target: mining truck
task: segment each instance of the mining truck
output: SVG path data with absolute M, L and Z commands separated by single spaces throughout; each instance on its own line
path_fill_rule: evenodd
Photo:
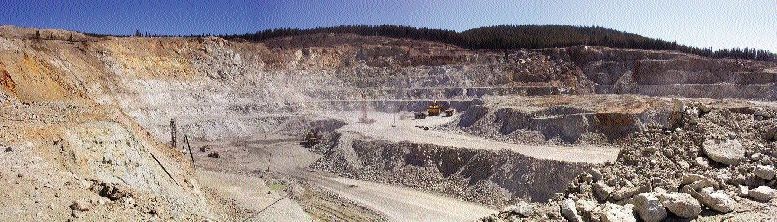
M 427 108 L 427 115 L 430 116 L 439 116 L 441 112 L 441 108 L 442 109 L 440 105 L 438 105 L 437 101 L 433 101 Z

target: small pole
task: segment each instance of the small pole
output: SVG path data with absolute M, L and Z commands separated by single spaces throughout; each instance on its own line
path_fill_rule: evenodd
M 171 144 L 173 148 L 177 148 L 176 139 L 176 126 L 175 119 L 170 118 L 172 119 L 170 120 L 171 134 Z
M 190 154 L 192 165 L 193 169 L 196 169 L 195 160 L 193 156 L 193 153 L 190 144 L 188 140 L 188 135 L 185 134 L 184 136 L 184 140 L 188 148 L 188 150 Z

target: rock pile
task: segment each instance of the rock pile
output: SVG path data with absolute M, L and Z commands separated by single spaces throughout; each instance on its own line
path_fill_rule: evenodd
M 773 161 L 777 159 L 777 143 L 768 139 L 768 132 L 777 122 L 771 119 L 757 118 L 753 114 L 736 109 L 713 108 L 706 112 L 683 112 L 681 127 L 671 130 L 659 130 L 637 133 L 620 142 L 623 148 L 617 161 L 579 175 L 570 185 L 566 191 L 550 204 L 558 207 L 554 209 L 550 207 L 538 208 L 537 212 L 559 212 L 567 221 L 657 221 L 708 218 L 715 220 L 731 219 L 736 220 L 776 220 L 777 180 Z M 686 105 L 685 109 L 698 108 Z

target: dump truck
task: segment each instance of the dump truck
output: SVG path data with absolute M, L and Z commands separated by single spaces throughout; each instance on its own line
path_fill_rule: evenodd
M 430 116 L 439 116 L 441 112 L 442 108 L 437 102 L 438 101 L 433 101 L 427 108 L 427 115 Z

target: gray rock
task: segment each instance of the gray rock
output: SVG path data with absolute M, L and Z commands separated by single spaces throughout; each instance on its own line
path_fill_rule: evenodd
M 759 186 L 759 187 L 752 189 L 748 192 L 749 194 L 748 196 L 755 200 L 763 202 L 767 202 L 774 198 L 776 194 L 777 194 L 775 190 L 767 186 Z
M 756 166 L 753 172 L 756 176 L 760 178 L 765 180 L 769 180 L 773 179 L 775 175 L 775 171 L 774 167 L 770 166 L 769 166 L 760 165 Z
M 745 150 L 741 143 L 737 140 L 727 140 L 723 142 L 718 142 L 714 140 L 707 140 L 703 142 L 703 149 L 705 154 L 711 159 L 716 162 L 721 163 L 728 165 L 732 165 L 738 163 L 745 158 Z
M 581 222 L 583 221 L 581 217 L 576 210 L 575 201 L 571 199 L 567 199 L 562 202 L 561 207 L 561 213 L 564 218 L 571 222 Z
M 592 175 L 594 183 L 595 182 L 602 181 L 603 175 L 598 169 L 591 169 L 589 173 Z
M 634 203 L 635 209 L 639 214 L 642 220 L 649 222 L 655 222 L 660 221 L 666 218 L 667 214 L 666 210 L 657 196 L 653 193 L 644 193 L 634 196 Z
M 600 217 L 600 221 L 605 222 L 637 222 L 636 218 L 634 216 L 633 210 L 633 206 L 628 204 L 626 206 L 622 206 L 615 204 L 607 203 L 603 209 L 603 213 Z
M 598 182 L 593 184 L 593 188 L 594 194 L 598 200 L 599 200 L 603 201 L 608 199 L 613 191 L 613 188 L 610 187 L 604 183 L 600 181 Z
M 719 212 L 726 213 L 733 211 L 736 203 L 729 195 L 722 191 L 715 191 L 713 187 L 708 187 L 703 189 L 699 194 L 701 203 L 710 208 L 714 210 Z
M 664 194 L 660 196 L 663 206 L 667 208 L 667 210 L 680 217 L 687 218 L 696 218 L 701 212 L 701 204 L 692 195 L 685 193 L 678 193 L 674 192 L 672 193 Z

